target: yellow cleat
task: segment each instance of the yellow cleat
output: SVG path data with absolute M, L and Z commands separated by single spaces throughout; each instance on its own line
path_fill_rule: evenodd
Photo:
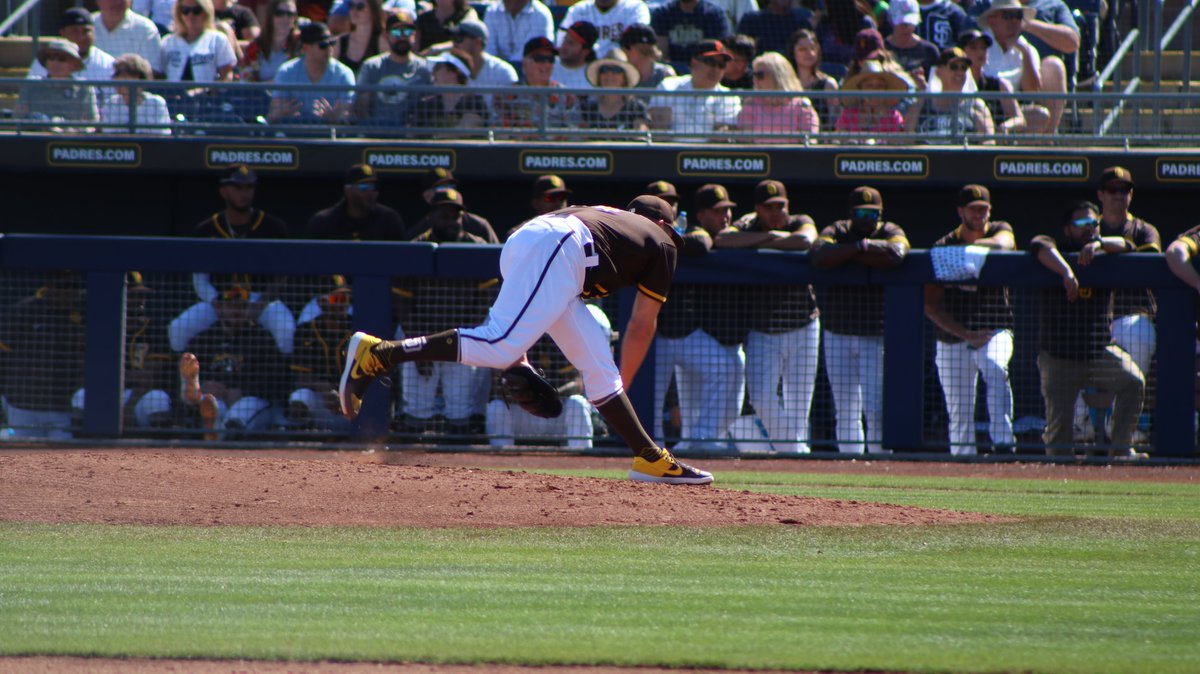
M 660 459 L 652 462 L 640 457 L 634 457 L 632 467 L 628 474 L 631 479 L 638 481 L 667 484 L 709 484 L 713 482 L 713 474 L 677 461 L 670 453 L 664 450 L 663 455 Z
M 371 349 L 384 340 L 362 332 L 355 332 L 348 343 L 345 365 L 339 385 L 339 400 L 341 412 L 346 419 L 353 421 L 358 416 L 364 394 L 371 381 L 385 372 L 385 368 Z

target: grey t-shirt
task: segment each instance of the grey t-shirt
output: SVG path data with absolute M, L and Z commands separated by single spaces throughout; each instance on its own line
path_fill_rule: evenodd
M 364 119 L 359 121 L 400 126 L 404 125 L 409 106 L 421 97 L 402 90 L 409 85 L 428 85 L 431 81 L 431 74 L 425 58 L 412 56 L 408 62 L 401 64 L 390 58 L 388 54 L 379 54 L 364 62 L 359 72 L 357 82 L 359 86 L 378 86 L 386 87 L 388 91 L 360 92 L 359 96 L 367 96 L 368 101 Z

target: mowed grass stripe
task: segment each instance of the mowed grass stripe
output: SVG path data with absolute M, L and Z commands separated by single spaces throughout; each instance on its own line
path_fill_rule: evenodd
M 0 653 L 52 653 L 112 656 L 404 660 L 439 662 L 595 663 L 646 665 L 936 671 L 1184 672 L 1200 669 L 1194 631 L 1200 620 L 1200 584 L 1194 572 L 1200 553 L 1200 524 L 1095 519 L 1043 519 L 1017 523 L 931 527 L 768 527 L 705 529 L 640 528 L 443 530 L 397 529 L 148 528 L 0 524 Z

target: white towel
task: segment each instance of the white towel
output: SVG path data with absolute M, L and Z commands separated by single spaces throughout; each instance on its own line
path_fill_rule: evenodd
M 933 248 L 930 252 L 935 274 L 939 280 L 948 281 L 960 281 L 978 279 L 983 267 L 989 249 L 984 246 L 970 245 L 966 246 L 941 246 Z

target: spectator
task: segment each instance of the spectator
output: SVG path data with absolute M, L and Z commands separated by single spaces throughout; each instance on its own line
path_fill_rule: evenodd
M 660 198 L 672 207 L 674 217 L 678 219 L 681 215 L 680 210 L 680 200 L 675 186 L 671 183 L 664 181 L 655 181 L 648 184 L 643 190 L 643 194 Z M 681 225 L 685 223 L 680 222 Z
M 1130 213 L 1134 184 L 1131 172 L 1122 166 L 1113 166 L 1102 170 L 1096 194 L 1101 208 L 1098 240 L 1087 243 L 1080 252 L 1078 261 L 1081 266 L 1088 266 L 1096 255 L 1134 252 L 1161 253 L 1161 236 L 1153 225 Z M 1112 342 L 1132 358 L 1145 378 L 1149 377 L 1157 340 L 1155 325 L 1156 303 L 1153 293 L 1146 288 L 1121 288 L 1113 290 L 1113 318 L 1110 328 Z M 1092 429 L 1084 402 L 1080 396 L 1076 403 L 1075 427 L 1086 436 Z
M 482 127 L 489 116 L 488 105 L 481 95 L 472 93 L 444 92 L 425 96 L 418 100 L 410 110 L 408 124 L 413 127 L 462 129 Z M 427 61 L 432 65 L 432 84 L 442 87 L 461 87 L 467 85 L 471 74 L 470 55 L 459 48 L 432 58 Z
M 240 4 L 235 0 L 213 0 L 214 12 L 214 18 L 217 23 L 224 24 L 227 36 L 232 38 L 231 42 L 239 59 L 243 56 L 245 48 L 258 37 L 261 32 L 261 27 L 253 10 Z
M 159 30 L 153 21 L 130 10 L 130 0 L 96 0 L 99 11 L 93 14 L 95 33 L 94 46 L 109 54 L 138 53 L 156 68 L 161 62 L 161 42 Z
M 987 65 L 984 72 L 1006 78 L 1017 91 L 1063 93 L 1069 91 L 1066 66 L 1063 61 L 1066 54 L 1074 54 L 1079 44 L 1078 31 L 1070 14 L 1060 0 L 1049 0 L 1026 6 L 1019 0 L 998 0 L 979 16 L 980 25 L 987 27 L 992 33 L 995 43 L 989 50 Z M 1034 125 L 1041 112 L 1027 108 L 1024 112 L 1031 133 L 1056 133 L 1065 104 L 1063 99 L 1045 101 L 1044 108 L 1047 112 L 1045 126 Z M 1048 50 L 1046 54 L 1040 53 L 1043 47 Z M 1043 6 L 1049 10 L 1043 15 Z
M 232 44 L 226 34 L 215 28 L 212 0 L 178 0 L 174 12 L 175 21 L 174 32 L 163 38 L 159 66 L 168 81 L 210 82 L 231 80 L 237 60 Z
M 160 35 L 165 35 L 171 32 L 171 26 L 173 22 L 173 10 L 177 0 L 131 0 L 131 11 L 151 20 L 156 27 Z
M 894 0 L 890 3 L 893 30 L 885 41 L 885 47 L 890 51 L 901 68 L 907 72 L 919 86 L 925 81 L 926 75 L 935 64 L 942 50 L 936 45 L 917 34 L 916 30 L 921 24 L 921 13 L 917 0 Z
M 581 21 L 570 25 L 559 39 L 559 55 L 552 74 L 552 79 L 561 83 L 564 87 L 572 89 L 585 89 L 589 87 L 586 73 L 588 65 L 596 59 L 595 43 L 599 34 L 597 28 L 589 22 Z
M 59 25 L 59 35 L 76 45 L 80 58 L 84 65 L 84 69 L 75 75 L 76 77 L 92 81 L 112 79 L 113 75 L 114 56 L 94 46 L 95 29 L 92 17 L 86 10 L 73 6 L 62 13 Z M 45 78 L 48 74 L 46 69 L 36 58 L 28 69 L 27 77 L 31 79 Z
M 674 287 L 671 298 L 676 305 L 665 304 L 659 318 L 656 337 L 655 410 L 661 410 L 666 402 L 669 384 L 673 375 L 678 403 L 681 442 L 673 447 L 678 451 L 729 451 L 728 429 L 741 412 L 745 382 L 745 357 L 742 349 L 743 327 L 730 313 L 733 289 L 714 284 L 694 284 Z M 713 240 L 729 225 L 733 203 L 723 185 L 709 184 L 701 187 L 695 194 L 696 217 L 684 233 L 680 255 L 690 257 L 706 255 L 713 248 Z M 656 413 L 654 432 L 658 438 L 665 438 L 661 415 Z M 667 183 L 651 183 L 657 191 L 671 186 Z
M 1143 404 L 1145 380 L 1143 374 L 1131 356 L 1109 340 L 1113 290 L 1105 288 L 1082 288 L 1062 253 L 1079 252 L 1098 243 L 1100 208 L 1091 202 L 1080 202 L 1069 211 L 1067 222 L 1058 236 L 1038 235 L 1031 241 L 1029 250 L 1043 266 L 1062 277 L 1063 290 L 1043 289 L 1040 306 L 1040 332 L 1038 361 L 1047 422 L 1043 436 L 1048 456 L 1069 456 L 1073 455 L 1072 414 L 1076 398 L 1085 388 L 1095 388 L 1113 395 L 1112 427 L 1108 456 L 1119 459 L 1140 459 L 1146 456 L 1131 449 L 1132 439 Z
M 488 404 L 486 425 L 490 445 L 499 447 L 513 446 L 518 438 L 560 442 L 564 440 L 567 447 L 578 449 L 592 449 L 594 429 L 591 404 L 582 394 L 582 379 L 577 371 L 547 337 L 542 337 L 530 351 L 529 360 L 534 366 L 543 371 L 562 396 L 563 410 L 559 417 L 550 419 L 534 416 L 519 406 L 504 400 L 493 400 Z M 600 326 L 611 343 L 614 339 L 611 323 L 601 308 L 594 304 L 584 304 L 587 310 Z
M 757 0 L 710 0 L 725 12 L 728 21 L 731 29 L 735 29 L 740 23 L 744 16 L 759 9 Z
M 824 361 L 835 405 L 837 442 L 840 453 L 882 452 L 883 324 L 883 288 L 877 285 L 867 286 L 833 286 L 826 288 L 819 299 L 824 330 L 823 339 Z M 910 247 L 904 231 L 897 224 L 883 220 L 882 196 L 875 188 L 864 186 L 853 189 L 851 194 L 848 219 L 838 221 L 822 230 L 812 249 L 812 265 L 819 269 L 829 269 L 850 263 L 883 269 L 896 267 L 902 262 Z M 866 432 L 862 429 L 865 414 Z
M 413 101 L 404 89 L 411 85 L 425 86 L 431 82 L 430 67 L 426 59 L 412 53 L 412 38 L 415 32 L 415 26 L 411 13 L 402 10 L 387 15 L 387 32 L 390 48 L 387 53 L 374 56 L 364 62 L 357 78 L 357 90 L 355 98 L 355 115 L 360 125 L 387 127 L 404 127 Z M 367 91 L 365 87 L 381 87 L 382 90 Z
M 648 108 L 645 101 L 635 96 L 615 93 L 601 93 L 589 97 L 581 104 L 582 127 L 588 129 L 608 129 L 625 132 L 641 133 L 647 131 L 649 121 Z M 595 89 L 627 89 L 636 87 L 639 82 L 639 73 L 633 65 L 620 59 L 608 58 L 593 62 L 588 68 L 588 79 Z
M 823 57 L 823 68 L 832 75 L 840 78 L 850 64 L 860 31 L 876 29 L 876 24 L 869 12 L 865 12 L 854 3 L 843 0 L 832 6 L 823 14 L 815 29 Z
M 428 171 L 422 178 L 422 197 L 426 204 L 432 204 L 433 198 L 437 191 L 445 189 L 456 189 L 462 193 L 459 183 L 450 170 L 439 167 Z M 488 243 L 493 244 L 500 243 L 497 234 L 488 220 L 467 210 L 464 214 L 464 229 L 468 232 L 483 239 Z M 411 240 L 430 227 L 427 215 L 405 233 L 404 240 Z
M 841 97 L 842 108 L 834 129 L 839 132 L 882 134 L 901 133 L 905 128 L 904 116 L 895 108 L 900 99 L 874 96 L 870 97 Z M 885 68 L 881 61 L 870 60 L 863 62 L 862 72 L 847 78 L 841 89 L 846 92 L 863 91 L 875 92 L 884 91 L 907 91 L 910 87 L 899 75 Z M 886 142 L 883 138 L 875 142 Z
M 1200 294 L 1200 273 L 1196 269 L 1193 262 L 1200 250 L 1200 224 L 1187 230 L 1178 236 L 1167 248 L 1164 254 L 1168 267 L 1177 278 Z M 1200 303 L 1194 299 L 1195 314 L 1200 317 Z M 1200 358 L 1200 334 L 1198 332 L 1196 353 Z
M 329 26 L 332 33 L 340 35 L 349 31 L 351 27 L 350 17 L 352 0 L 336 0 L 326 19 L 319 18 L 314 20 L 326 20 Z M 401 11 L 406 12 L 415 18 L 418 14 L 417 3 L 412 0 L 382 0 L 382 8 L 385 15 Z M 429 2 L 422 1 L 422 7 L 432 6 Z
M 676 93 L 675 95 L 654 97 L 650 104 L 650 112 L 653 128 L 689 135 L 688 142 L 703 142 L 710 139 L 713 133 L 724 131 L 735 125 L 741 107 L 739 98 L 734 96 L 710 95 L 690 95 L 691 92 L 728 92 L 719 82 L 730 54 L 719 40 L 704 40 L 696 46 L 690 64 L 692 74 L 665 79 L 658 89 Z
M 789 37 L 800 28 L 814 29 L 814 17 L 812 11 L 806 8 L 797 6 L 794 0 L 765 0 L 762 10 L 748 12 L 740 20 L 737 26 L 737 33 L 754 37 L 759 54 L 769 51 L 782 52 L 786 50 Z
M 21 86 L 16 115 L 21 118 L 44 121 L 53 124 L 63 123 L 70 124 L 94 122 L 98 120 L 98 109 L 95 90 L 91 85 L 75 83 L 75 74 L 84 70 L 84 64 L 74 43 L 61 38 L 46 38 L 39 42 L 38 60 L 49 75 L 42 82 Z M 79 133 L 88 127 L 72 126 L 68 129 Z M 55 130 L 63 130 L 59 127 L 51 126 Z
M 588 23 L 596 29 L 596 38 L 591 41 L 594 54 L 598 57 L 608 57 L 613 50 L 618 48 L 619 38 L 625 29 L 636 24 L 651 25 L 649 8 L 643 0 L 579 0 L 569 8 L 561 24 L 570 27 L 566 30 L 560 30 L 559 41 L 560 50 L 566 38 L 579 22 Z
M 749 96 L 744 100 L 737 119 L 738 131 L 754 131 L 753 142 L 766 143 L 796 142 L 819 132 L 820 121 L 809 99 L 800 95 L 790 98 L 781 97 Z M 756 91 L 783 91 L 802 92 L 802 88 L 789 62 L 778 53 L 768 52 L 754 59 L 752 72 Z
M 535 216 L 541 215 L 565 208 L 569 205 L 569 198 L 572 192 L 561 177 L 551 174 L 537 177 L 533 184 L 530 204 Z
M 540 92 L 535 93 L 524 93 L 500 94 L 496 96 L 500 123 L 504 128 L 542 128 L 543 123 L 547 129 L 576 128 L 579 120 L 579 100 L 572 94 Z M 560 84 L 550 79 L 558 50 L 550 39 L 544 37 L 533 38 L 526 44 L 519 87 L 561 88 Z
M 493 55 L 514 64 L 522 60 L 525 56 L 523 49 L 533 38 L 545 38 L 554 41 L 554 20 L 550 11 L 541 0 L 492 0 L 483 16 L 489 38 L 487 49 Z
M 657 37 L 652 27 L 638 24 L 626 29 L 621 36 L 620 45 L 628 60 L 637 70 L 639 75 L 637 87 L 655 89 L 666 77 L 674 77 L 677 73 L 671 65 L 662 62 L 663 55 L 657 44 Z
M 974 134 L 989 137 L 996 133 L 990 112 L 982 99 L 974 96 L 964 96 L 959 98 L 925 98 L 918 111 L 910 110 L 906 122 L 906 132 L 920 134 L 926 142 L 946 142 L 956 140 L 963 134 Z M 939 56 L 934 76 L 929 83 L 929 92 L 968 93 L 974 88 L 974 82 L 970 78 L 971 61 L 959 47 L 953 47 L 946 50 Z
M 731 33 L 728 20 L 723 10 L 708 0 L 670 0 L 666 3 L 655 7 L 650 16 L 650 24 L 656 34 L 659 48 L 668 55 L 669 61 L 681 63 L 689 59 L 695 45 L 703 39 L 721 40 Z
M 123 133 L 132 130 L 137 133 L 170 135 L 172 122 L 166 102 L 161 96 L 147 91 L 145 87 L 118 86 L 102 103 L 99 110 L 100 121 L 106 124 L 119 125 L 102 128 L 103 133 Z M 139 55 L 131 53 L 123 55 L 115 61 L 112 79 L 116 81 L 138 80 L 145 83 L 153 80 L 153 73 L 150 64 Z M 131 108 L 137 109 L 136 129 L 132 129 Z
M 241 64 L 240 74 L 242 81 L 263 82 L 271 82 L 282 65 L 300 54 L 299 31 L 297 27 L 297 9 L 296 0 L 271 0 L 268 9 L 269 20 L 265 22 L 258 37 L 246 47 Z
M 287 394 L 287 368 L 275 339 L 260 323 L 261 307 L 250 299 L 248 290 L 235 277 L 220 285 L 220 296 L 212 302 L 218 318 L 216 322 L 189 340 L 180 363 L 181 378 L 184 382 L 184 402 L 198 405 L 207 440 L 216 440 L 223 434 L 265 430 L 274 426 L 282 415 L 279 405 Z
M 976 389 L 981 374 L 986 387 L 990 437 L 995 451 L 1014 452 L 1015 440 L 1012 422 L 1013 403 L 1009 377 L 1009 364 L 1013 354 L 1013 314 L 1007 288 L 993 286 L 931 285 L 925 286 L 925 315 L 936 325 L 936 347 L 935 363 L 949 418 L 950 453 L 954 455 L 973 455 L 977 453 L 975 427 Z M 934 248 L 973 246 L 1002 251 L 1016 250 L 1010 223 L 990 220 L 991 206 L 989 189 L 980 185 L 966 185 L 958 192 L 957 207 L 960 223 L 955 229 L 935 242 Z
M 242 239 L 289 239 L 289 229 L 282 220 L 254 206 L 258 176 L 245 164 L 235 164 L 226 168 L 221 177 L 218 191 L 224 207 L 196 225 L 192 233 L 196 237 L 227 240 Z M 294 345 L 295 319 L 280 297 L 287 281 L 283 276 L 253 275 L 239 275 L 237 285 L 248 292 L 248 300 L 262 311 L 256 318 L 275 338 L 279 349 L 284 353 L 291 353 Z M 220 294 L 209 273 L 192 274 L 193 288 L 200 301 L 182 312 L 169 326 L 169 341 L 172 351 L 183 351 L 194 336 L 217 322 L 218 314 L 213 303 Z M 218 282 L 224 282 L 223 277 L 218 277 Z
M 857 34 L 849 65 L 848 64 L 845 80 L 862 72 L 863 63 L 867 61 L 876 61 L 883 65 L 885 69 L 899 76 L 911 87 L 913 81 L 887 48 L 883 36 L 878 30 L 872 28 L 862 30 Z M 920 81 L 924 85 L 924 72 Z
M 921 24 L 916 32 L 920 37 L 931 42 L 940 50 L 955 46 L 956 37 L 970 25 L 966 12 L 956 3 L 949 0 L 920 0 Z M 902 4 L 896 10 L 892 10 L 892 21 L 894 26 L 899 15 L 907 11 L 907 6 Z
M 71 397 L 83 384 L 85 345 L 84 300 L 85 292 L 81 276 L 75 272 L 66 271 L 53 273 L 46 284 L 33 295 L 6 309 L 0 317 L 0 381 L 0 401 L 4 408 L 8 436 L 15 439 L 38 439 L 61 440 L 72 438 Z M 46 39 L 38 46 L 45 47 Z
M 400 365 L 405 423 L 413 427 L 427 427 L 434 416 L 437 393 L 440 387 L 449 432 L 461 434 L 469 432 L 470 418 L 475 409 L 475 393 L 480 375 L 490 380 L 490 371 L 455 362 L 407 362 Z M 479 322 L 487 317 L 487 309 L 496 296 L 496 284 L 492 282 L 481 283 L 471 280 L 433 279 L 419 283 L 414 295 L 412 319 L 407 328 L 421 334 L 430 330 L 430 326 L 421 324 L 423 319 L 447 320 L 448 311 L 454 316 L 449 319 L 464 322 Z M 425 220 L 430 226 L 412 240 L 436 243 L 465 243 L 484 244 L 488 241 L 465 231 L 466 210 L 462 194 L 452 187 L 435 191 L 432 199 L 431 210 Z M 398 327 L 394 339 L 404 339 L 404 329 Z M 449 296 L 455 298 L 452 303 L 446 301 Z
M 435 0 L 433 8 L 417 15 L 416 32 L 413 40 L 415 49 L 424 55 L 429 53 L 443 43 L 449 42 L 451 37 L 450 29 L 467 20 L 479 21 L 479 16 L 466 0 Z
M 341 353 L 353 331 L 350 319 L 352 292 L 344 277 L 336 275 L 323 278 L 318 292 L 302 310 L 297 322 L 296 349 L 290 361 L 293 389 L 289 395 L 286 414 L 289 426 L 293 428 L 307 428 L 345 433 L 351 431 L 351 425 L 340 415 L 337 389 L 342 370 Z
M 985 74 L 989 50 L 994 41 L 991 36 L 976 29 L 965 30 L 959 37 L 958 45 L 971 61 L 971 74 L 979 91 L 1010 94 L 1014 91 L 1009 81 L 994 75 Z M 1026 122 L 1022 107 L 1013 99 L 1007 98 L 1001 100 L 989 99 L 985 101 L 994 122 L 997 133 L 1004 134 L 1020 133 L 1026 130 Z
M 166 332 L 160 323 L 151 319 L 147 312 L 147 301 L 154 291 L 145 285 L 140 272 L 129 272 L 126 276 L 125 344 L 124 385 L 122 404 L 124 421 L 127 428 L 161 428 L 171 425 L 171 396 L 167 391 L 171 385 L 173 357 L 166 341 Z M 86 389 L 80 388 L 71 398 L 72 413 L 78 418 L 82 418 L 86 404 Z
M 307 225 L 305 239 L 374 240 L 395 241 L 402 240 L 405 229 L 403 218 L 393 209 L 378 202 L 378 177 L 370 166 L 356 163 L 348 169 L 343 187 L 343 198 L 329 208 L 319 211 L 312 216 Z
M 351 0 L 349 5 L 351 30 L 338 38 L 335 49 L 335 57 L 357 75 L 363 62 L 374 55 L 389 52 L 391 47 L 386 33 L 385 16 L 380 0 Z
M 471 59 L 463 61 L 472 66 L 470 82 L 471 86 L 488 87 L 505 87 L 515 85 L 518 79 L 516 71 L 508 62 L 485 51 L 489 38 L 486 25 L 479 20 L 467 20 L 450 29 L 454 47 L 468 54 Z
M 273 90 L 268 118 L 273 122 L 337 124 L 347 122 L 350 116 L 355 76 L 349 67 L 332 58 L 331 50 L 334 40 L 327 27 L 321 22 L 312 22 L 303 26 L 300 32 L 301 57 L 287 62 L 277 72 L 274 82 L 280 85 L 302 85 L 296 88 L 282 88 Z M 336 91 L 310 90 L 307 85 L 337 86 L 345 88 Z
M 797 76 L 804 91 L 836 91 L 840 87 L 837 80 L 821 70 L 822 59 L 821 48 L 814 32 L 808 29 L 800 29 L 792 34 L 787 54 L 791 55 Z M 830 127 L 836 119 L 835 110 L 837 110 L 836 98 L 819 96 L 811 100 L 818 119 L 822 123 Z
M 723 74 L 721 84 L 730 89 L 748 90 L 754 88 L 754 82 L 750 65 L 757 52 L 755 39 L 747 35 L 734 35 L 727 38 L 724 43 L 732 56 L 727 63 Z
M 746 377 L 751 404 L 759 417 L 775 450 L 782 453 L 809 453 L 811 436 L 809 417 L 818 364 L 820 324 L 815 295 L 810 284 L 753 289 L 751 320 L 746 341 Z M 786 186 L 775 180 L 762 180 L 754 189 L 754 212 L 742 216 L 716 239 L 717 248 L 765 248 L 789 250 L 809 250 L 816 238 L 815 223 L 809 215 L 789 214 Z

